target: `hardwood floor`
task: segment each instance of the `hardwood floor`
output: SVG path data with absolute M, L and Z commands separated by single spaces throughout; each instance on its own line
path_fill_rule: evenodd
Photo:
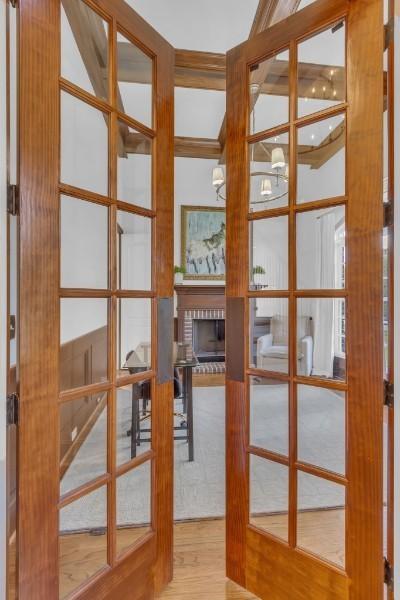
M 225 519 L 216 519 L 176 523 L 174 529 L 174 579 L 161 595 L 160 600 L 256 600 L 258 598 L 225 578 Z M 60 546 L 61 576 L 60 585 L 62 598 L 105 564 L 105 535 L 74 534 L 62 537 Z M 338 563 L 343 559 L 342 529 L 343 525 L 343 510 L 308 511 L 303 513 L 299 528 L 299 533 L 304 545 L 333 562 Z M 252 518 L 252 523 L 260 528 L 265 528 L 271 533 L 284 538 L 287 530 L 287 520 L 285 515 L 271 515 Z M 147 529 L 136 528 L 118 530 L 118 544 L 121 549 L 132 543 L 142 534 L 146 533 Z M 10 570 L 13 571 L 15 553 L 11 547 L 10 558 Z M 13 582 L 11 577 L 11 590 L 8 599 L 15 600 Z
M 174 566 L 174 579 L 161 596 L 161 600 L 256 600 L 258 598 L 225 578 L 225 520 L 219 519 L 180 523 L 176 523 L 174 534 L 175 545 Z M 332 562 L 339 564 L 343 559 L 343 539 L 342 535 L 343 517 L 343 510 L 333 510 L 311 511 L 303 512 L 299 527 L 299 535 L 304 546 Z M 287 530 L 287 519 L 285 515 L 272 515 L 253 518 L 252 523 L 258 527 L 266 529 L 277 536 L 285 537 Z
M 174 578 L 162 595 L 160 600 L 256 600 L 256 596 L 247 592 L 232 582 L 228 581 L 225 576 L 225 520 L 218 519 L 179 523 L 175 524 L 174 533 L 175 550 L 174 557 Z

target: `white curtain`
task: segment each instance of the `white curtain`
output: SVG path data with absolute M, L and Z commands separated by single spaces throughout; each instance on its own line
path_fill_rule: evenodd
M 334 348 L 334 299 L 324 298 L 315 300 L 314 332 L 313 375 L 321 377 L 333 377 Z M 335 289 L 335 231 L 336 217 L 334 211 L 320 216 L 317 228 L 317 272 L 321 289 Z

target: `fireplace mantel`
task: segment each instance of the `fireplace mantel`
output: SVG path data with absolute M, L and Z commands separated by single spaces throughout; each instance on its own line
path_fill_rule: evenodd
M 177 295 L 177 301 L 178 319 L 179 317 L 179 311 L 201 309 L 206 309 L 225 310 L 225 286 L 215 285 L 175 285 L 175 291 Z

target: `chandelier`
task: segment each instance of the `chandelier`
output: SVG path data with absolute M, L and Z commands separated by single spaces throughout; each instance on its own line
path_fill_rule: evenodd
M 265 162 L 271 162 L 271 171 L 257 170 L 254 167 L 255 158 L 254 154 L 255 144 L 251 144 L 250 167 L 250 177 L 261 177 L 261 181 L 258 198 L 250 200 L 251 205 L 262 204 L 278 200 L 288 194 L 288 189 L 282 192 L 279 188 L 280 183 L 288 184 L 289 175 L 289 168 L 286 163 L 283 148 L 278 146 L 274 148 L 270 151 L 266 146 L 266 142 L 258 142 L 259 149 L 265 153 L 267 159 Z M 226 179 L 223 167 L 218 166 L 213 168 L 212 175 L 212 183 L 216 191 L 217 201 L 226 201 L 226 195 L 222 194 L 226 184 Z M 255 107 L 257 98 L 260 92 L 260 86 L 257 84 L 250 84 L 251 105 L 253 106 L 252 115 L 252 134 L 255 133 Z

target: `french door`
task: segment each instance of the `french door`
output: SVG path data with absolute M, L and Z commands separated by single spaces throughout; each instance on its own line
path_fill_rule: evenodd
M 122 0 L 21 0 L 19 4 L 20 64 L 20 110 L 19 133 L 20 161 L 20 338 L 17 382 L 19 394 L 18 598 L 25 600 L 125 598 L 150 599 L 172 578 L 172 389 L 173 201 L 173 49 Z M 140 427 L 133 406 L 138 401 L 148 437 L 132 454 Z M 133 252 L 125 252 L 124 235 L 136 239 Z M 131 358 L 129 371 L 125 366 L 128 354 Z
M 382 3 L 378 0 L 320 0 L 227 53 L 227 65 L 227 435 L 227 576 L 267 600 L 362 600 L 383 598 L 382 501 L 382 224 L 382 174 L 383 54 Z

